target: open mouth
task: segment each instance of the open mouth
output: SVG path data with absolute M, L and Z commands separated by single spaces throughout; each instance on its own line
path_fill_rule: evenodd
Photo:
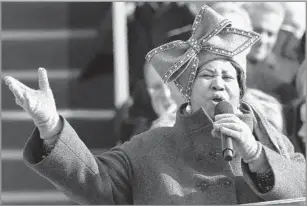
M 211 100 L 213 100 L 213 102 L 218 103 L 225 100 L 223 99 L 225 98 L 219 97 L 215 97 Z

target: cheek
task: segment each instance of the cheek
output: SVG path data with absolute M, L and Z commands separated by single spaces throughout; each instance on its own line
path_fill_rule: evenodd
M 203 105 L 204 101 L 205 95 L 208 94 L 208 90 L 209 88 L 207 83 L 203 81 L 199 80 L 195 80 L 195 81 L 192 87 L 191 96 L 191 103 L 194 108 L 197 109 L 202 105 Z
M 240 89 L 238 83 L 232 83 L 226 88 L 228 88 L 227 92 L 229 96 L 229 101 L 234 105 L 238 105 L 240 101 Z
M 209 83 L 205 81 L 199 80 L 195 80 L 195 82 L 193 84 L 192 88 L 191 97 L 194 96 L 192 97 L 199 98 L 204 97 L 205 94 L 208 93 L 209 89 Z

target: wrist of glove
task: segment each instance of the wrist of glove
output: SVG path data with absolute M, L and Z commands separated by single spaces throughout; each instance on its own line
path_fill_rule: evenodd
M 40 133 L 40 137 L 45 140 L 46 140 L 50 139 L 56 135 L 61 131 L 62 127 L 61 120 L 58 114 L 57 115 L 53 117 L 48 119 L 48 121 L 42 122 L 36 122 L 34 119 L 34 122 L 38 129 Z
M 242 156 L 243 161 L 248 164 L 251 163 L 259 158 L 261 154 L 262 150 L 262 144 L 260 142 L 256 141 L 255 140 L 255 144 L 254 144 L 247 149 L 244 151 L 246 151 Z

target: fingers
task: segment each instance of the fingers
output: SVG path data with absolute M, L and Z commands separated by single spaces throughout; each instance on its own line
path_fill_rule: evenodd
M 49 89 L 50 88 L 48 78 L 46 69 L 45 69 L 41 67 L 38 70 L 38 74 L 39 88 L 43 90 Z
M 25 93 L 28 88 L 29 90 L 29 88 L 14 78 L 10 76 L 8 76 L 4 78 L 5 83 L 7 84 L 9 88 L 12 92 L 14 95 L 19 101 L 20 103 L 20 100 L 24 98 L 24 93 Z
M 213 123 L 215 124 L 230 123 L 234 123 L 241 124 L 241 120 L 235 116 L 230 116 L 232 117 L 226 117 L 218 120 Z
M 211 133 L 213 136 L 214 137 L 220 138 L 221 134 L 227 135 L 232 137 L 236 139 L 239 138 L 242 131 L 242 130 L 241 126 L 236 123 L 222 123 L 220 124 L 215 124 L 213 125 L 213 129 Z M 226 129 L 227 133 L 224 133 L 223 130 Z M 234 132 L 229 133 L 228 130 Z M 237 136 L 232 136 L 230 135 L 235 135 Z
M 7 85 L 10 86 L 12 85 L 14 87 L 19 86 L 17 87 L 24 88 L 22 89 L 28 88 L 28 87 L 16 79 L 10 76 L 6 76 L 5 78 L 4 76 L 4 80 Z
M 224 128 L 224 127 L 235 131 L 240 132 L 242 131 L 242 127 L 236 123 L 222 123 L 220 124 L 214 124 L 214 128 L 219 129 Z
M 215 116 L 215 121 L 217 121 L 221 119 L 228 118 L 232 118 L 237 116 L 234 114 L 224 113 L 226 114 L 220 114 Z
M 220 132 L 225 135 L 230 137 L 238 141 L 241 141 L 240 134 L 240 132 L 235 131 L 231 129 L 225 127 L 221 127 L 223 128 L 220 128 Z

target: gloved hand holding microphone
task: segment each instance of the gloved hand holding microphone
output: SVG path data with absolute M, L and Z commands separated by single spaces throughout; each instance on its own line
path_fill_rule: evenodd
M 224 159 L 228 161 L 232 161 L 233 153 L 235 152 L 242 157 L 243 161 L 250 164 L 252 170 L 264 171 L 268 168 L 268 164 L 263 164 L 264 160 L 261 143 L 256 140 L 251 130 L 248 125 L 241 120 L 237 115 L 233 112 L 232 107 L 228 102 L 224 101 L 218 103 L 215 109 L 215 121 L 213 125 L 212 135 L 217 138 L 221 138 L 222 142 L 223 151 Z M 259 169 L 260 165 L 265 166 Z

